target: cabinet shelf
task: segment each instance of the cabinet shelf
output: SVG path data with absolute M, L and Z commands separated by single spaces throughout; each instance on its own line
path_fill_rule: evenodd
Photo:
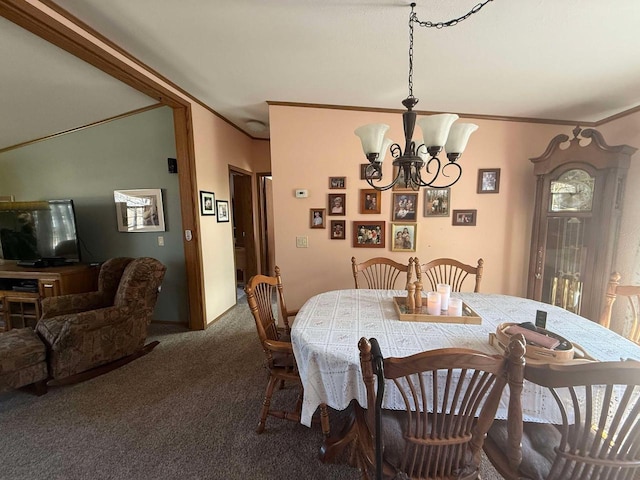
M 69 266 L 44 268 L 35 270 L 17 266 L 15 262 L 5 261 L 5 265 L 0 265 L 0 331 L 6 331 L 12 328 L 19 328 L 34 327 L 41 315 L 41 300 L 44 298 L 75 293 L 79 293 L 97 290 L 97 284 L 98 268 L 80 264 Z M 26 289 L 35 291 L 22 291 Z

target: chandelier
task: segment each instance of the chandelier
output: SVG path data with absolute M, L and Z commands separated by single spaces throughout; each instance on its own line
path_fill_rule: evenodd
M 365 170 L 365 179 L 374 189 L 382 191 L 387 190 L 399 183 L 406 188 L 417 190 L 421 187 L 446 188 L 456 183 L 462 175 L 462 169 L 457 162 L 466 147 L 469 137 L 479 126 L 468 123 L 454 123 L 459 117 L 454 114 L 439 114 L 426 116 L 416 121 L 417 114 L 413 110 L 419 100 L 413 96 L 413 36 L 414 22 L 423 27 L 439 28 L 454 26 L 478 11 L 491 0 L 487 0 L 474 6 L 472 10 L 461 17 L 444 22 L 420 21 L 414 11 L 415 3 L 411 3 L 411 12 L 409 18 L 409 75 L 408 80 L 409 96 L 401 102 L 407 110 L 403 114 L 403 120 L 405 139 L 405 148 L 385 137 L 389 124 L 367 124 L 356 129 L 354 133 L 360 138 L 365 155 L 370 163 Z M 385 186 L 378 185 L 382 178 L 382 165 L 388 149 L 392 153 L 395 177 L 391 183 Z M 416 147 L 413 137 L 416 122 L 422 131 L 424 141 Z M 448 162 L 441 162 L 438 156 L 444 147 Z

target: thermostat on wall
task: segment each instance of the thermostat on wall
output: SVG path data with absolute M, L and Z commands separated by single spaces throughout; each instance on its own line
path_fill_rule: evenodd
M 296 188 L 295 193 L 296 198 L 307 198 L 308 196 L 308 191 L 305 189 L 297 189 Z

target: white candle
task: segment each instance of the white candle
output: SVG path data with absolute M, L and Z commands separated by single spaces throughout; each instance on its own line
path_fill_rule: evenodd
M 440 315 L 441 311 L 441 303 L 440 294 L 437 292 L 427 292 L 427 313 L 430 315 Z
M 449 300 L 448 311 L 448 315 L 451 316 L 462 316 L 462 300 L 457 298 L 450 298 Z
M 448 310 L 450 295 L 451 287 L 447 284 L 437 284 L 437 292 L 440 293 L 441 303 L 441 310 L 446 311 Z

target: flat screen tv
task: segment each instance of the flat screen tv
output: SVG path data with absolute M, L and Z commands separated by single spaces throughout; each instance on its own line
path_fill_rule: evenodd
M 80 262 L 80 248 L 76 225 L 74 205 L 72 200 L 50 200 L 48 201 L 20 202 L 0 202 L 0 258 L 10 260 L 29 261 L 43 259 L 55 259 L 62 260 L 66 263 Z

